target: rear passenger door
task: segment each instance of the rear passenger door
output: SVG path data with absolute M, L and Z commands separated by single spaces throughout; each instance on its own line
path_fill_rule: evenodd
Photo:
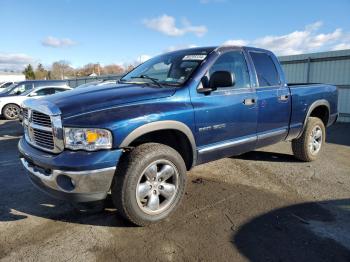
M 249 53 L 255 68 L 258 85 L 256 89 L 258 105 L 257 134 L 258 138 L 257 147 L 259 147 L 274 143 L 285 139 L 288 133 L 291 109 L 291 105 L 290 92 L 288 86 L 282 84 L 282 80 L 278 71 L 279 65 L 277 59 L 271 54 L 260 51 L 250 51 Z

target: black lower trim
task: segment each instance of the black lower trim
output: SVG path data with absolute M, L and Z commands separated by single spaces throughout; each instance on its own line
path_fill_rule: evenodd
M 63 200 L 75 202 L 90 202 L 102 200 L 106 198 L 107 194 L 108 193 L 101 192 L 103 193 L 95 193 L 91 194 L 87 193 L 68 193 L 55 190 L 48 187 L 38 178 L 32 174 L 30 172 L 26 171 L 32 183 L 39 189 L 52 197 Z
M 330 115 L 329 120 L 327 126 L 327 127 L 332 125 L 337 121 L 339 114 L 338 113 Z

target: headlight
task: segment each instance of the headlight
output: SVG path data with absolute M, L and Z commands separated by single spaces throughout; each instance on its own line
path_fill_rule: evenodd
M 88 128 L 64 128 L 64 133 L 65 147 L 74 150 L 82 150 L 93 151 L 101 149 L 110 149 L 112 146 L 112 135 L 110 131 L 104 129 Z

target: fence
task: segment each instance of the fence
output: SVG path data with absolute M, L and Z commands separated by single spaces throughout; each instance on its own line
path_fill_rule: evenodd
M 118 80 L 120 79 L 122 75 L 101 75 L 103 76 L 86 77 L 70 79 L 67 79 L 68 83 L 69 86 L 73 88 L 77 87 L 77 86 L 91 82 L 97 81 L 112 80 Z

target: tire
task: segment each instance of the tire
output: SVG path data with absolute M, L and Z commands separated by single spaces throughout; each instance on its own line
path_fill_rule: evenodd
M 18 118 L 20 113 L 20 107 L 18 105 L 14 104 L 8 104 L 3 107 L 2 113 L 5 118 L 5 119 L 10 120 L 14 120 Z
M 186 167 L 183 159 L 177 151 L 170 147 L 162 144 L 154 143 L 145 143 L 137 147 L 123 157 L 118 165 L 111 192 L 114 204 L 122 216 L 134 224 L 141 226 L 146 226 L 160 221 L 168 217 L 179 205 L 185 191 L 186 183 Z
M 299 138 L 292 140 L 292 149 L 294 156 L 298 159 L 306 162 L 310 162 L 316 160 L 320 153 L 323 145 L 325 142 L 325 135 L 326 137 L 325 127 L 321 119 L 314 117 L 309 117 L 307 121 L 306 126 L 302 134 Z

